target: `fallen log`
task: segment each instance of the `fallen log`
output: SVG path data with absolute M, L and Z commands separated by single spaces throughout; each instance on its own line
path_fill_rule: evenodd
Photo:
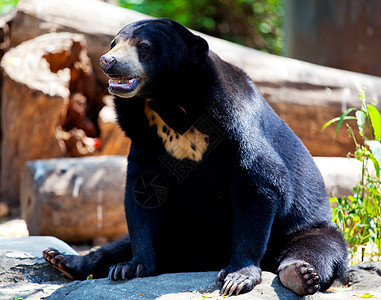
M 123 206 L 127 159 L 120 156 L 101 156 L 97 157 L 67 158 L 29 161 L 24 168 L 22 182 L 20 187 L 21 217 L 26 221 L 30 235 L 51 235 L 59 238 L 67 242 L 85 242 L 101 238 L 116 239 L 128 233 Z
M 127 232 L 123 203 L 127 160 L 124 156 L 100 156 L 96 157 L 70 158 L 51 159 L 31 161 L 27 163 L 23 171 L 23 175 L 20 189 L 21 215 L 26 221 L 30 235 L 52 235 L 60 238 L 67 242 L 84 242 L 102 237 L 109 239 L 118 238 Z M 314 159 L 323 176 L 329 196 L 343 196 L 352 194 L 352 189 L 359 181 L 361 173 L 361 163 L 354 159 L 327 157 L 315 157 Z

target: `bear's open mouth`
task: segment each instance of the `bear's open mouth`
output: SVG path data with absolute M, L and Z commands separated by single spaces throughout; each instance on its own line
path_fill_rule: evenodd
M 140 77 L 113 77 L 108 80 L 109 85 L 109 92 L 116 95 L 124 95 L 133 92 L 137 87 L 139 83 L 140 79 Z

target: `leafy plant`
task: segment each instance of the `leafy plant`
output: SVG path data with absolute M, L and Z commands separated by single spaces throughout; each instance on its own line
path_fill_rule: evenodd
M 361 101 L 361 109 L 349 108 L 339 117 L 331 120 L 323 126 L 323 130 L 334 122 L 338 122 L 336 127 L 335 136 L 344 121 L 353 119 L 357 121 L 357 128 L 360 135 L 361 139 L 357 140 L 352 127 L 346 123 L 347 130 L 355 145 L 356 149 L 353 154 L 349 153 L 349 156 L 354 157 L 362 163 L 361 180 L 353 189 L 353 195 L 341 197 L 334 197 L 330 200 L 333 207 L 333 221 L 336 222 L 342 231 L 348 244 L 352 261 L 355 254 L 361 245 L 362 253 L 361 260 L 364 261 L 365 250 L 365 246 L 370 243 L 380 251 L 381 249 L 381 181 L 380 174 L 381 152 L 381 117 L 380 113 L 374 105 L 366 103 L 365 91 L 360 91 L 359 97 Z M 374 258 L 375 253 L 371 253 L 370 259 Z M 352 112 L 355 112 L 354 116 L 348 115 Z M 378 258 L 381 253 L 377 252 Z
M 0 0 L 0 15 L 6 14 L 6 13 L 10 11 L 14 8 L 15 8 L 18 2 L 18 0 Z
M 281 54 L 283 48 L 282 29 L 282 19 L 284 12 L 281 0 L 236 0 L 232 1 L 214 0 L 175 0 L 171 1 L 161 0 L 118 0 L 118 4 L 123 7 L 135 10 L 156 17 L 164 17 L 173 19 L 192 29 L 208 34 L 271 53 Z

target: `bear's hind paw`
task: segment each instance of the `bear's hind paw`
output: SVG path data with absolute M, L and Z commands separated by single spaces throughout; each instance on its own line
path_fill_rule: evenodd
M 313 266 L 306 262 L 297 262 L 287 266 L 281 270 L 280 269 L 279 276 L 280 280 L 285 287 L 291 290 L 297 294 L 301 296 L 311 295 L 317 292 L 320 286 L 320 278 L 316 270 Z

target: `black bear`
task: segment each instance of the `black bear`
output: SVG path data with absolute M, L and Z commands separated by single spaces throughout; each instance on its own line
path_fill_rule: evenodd
M 100 58 L 100 65 L 109 79 L 109 92 L 114 95 L 114 102 L 119 124 L 132 141 L 129 155 L 125 196 L 125 207 L 129 236 L 83 256 L 64 255 L 51 248 L 43 251 L 45 259 L 71 278 L 84 279 L 91 273 L 95 278 L 108 276 L 111 280 L 121 280 L 170 272 L 220 270 L 216 282 L 222 282 L 221 294 L 226 295 L 245 293 L 253 289 L 261 280 L 261 269 L 277 273 L 283 285 L 301 296 L 325 290 L 345 272 L 347 260 L 346 243 L 331 220 L 331 209 L 322 178 L 308 151 L 287 125 L 279 118 L 262 97 L 249 77 L 240 69 L 224 61 L 209 49 L 207 42 L 178 23 L 167 19 L 152 19 L 135 22 L 123 28 L 111 42 L 111 50 Z

